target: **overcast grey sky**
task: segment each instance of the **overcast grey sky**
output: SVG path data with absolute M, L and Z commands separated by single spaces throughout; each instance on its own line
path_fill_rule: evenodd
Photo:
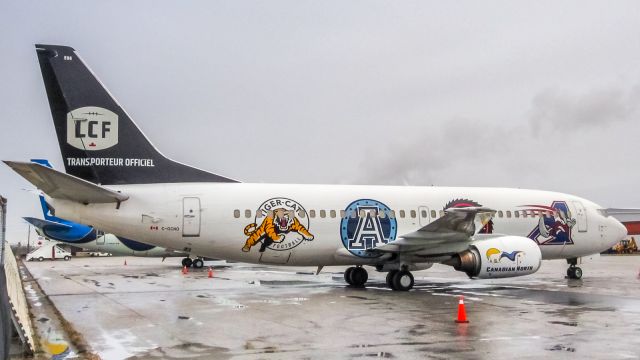
M 471 1 L 441 2 L 415 1 L 23 1 L 0 1 L 0 159 L 49 158 L 59 168 L 63 168 L 33 44 L 52 43 L 73 46 L 125 108 L 156 146 L 171 158 L 247 182 L 388 184 L 521 187 L 569 192 L 608 206 L 640 207 L 638 158 L 640 121 L 640 1 Z M 21 216 L 41 216 L 35 196 L 19 189 L 31 186 L 6 166 L 0 164 L 0 193 L 9 199 L 8 236 L 16 242 L 28 229 Z

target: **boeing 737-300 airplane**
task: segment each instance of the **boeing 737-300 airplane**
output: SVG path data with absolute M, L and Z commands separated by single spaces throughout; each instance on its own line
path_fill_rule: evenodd
M 243 183 L 170 160 L 155 148 L 72 48 L 63 46 L 35 45 L 67 174 L 34 163 L 5 161 L 9 166 L 45 193 L 47 202 L 55 215 L 104 230 L 123 237 L 203 256 L 253 263 L 307 266 L 352 265 L 345 272 L 346 283 L 363 287 L 369 276 L 363 265 L 387 273 L 387 284 L 393 290 L 406 291 L 414 286 L 412 270 L 427 269 L 435 263 L 447 264 L 473 278 L 501 278 L 531 274 L 537 271 L 543 259 L 568 259 L 567 276 L 574 279 L 583 276 L 576 259 L 607 249 L 627 235 L 625 227 L 600 206 L 581 197 L 555 192 L 501 188 L 256 184 Z

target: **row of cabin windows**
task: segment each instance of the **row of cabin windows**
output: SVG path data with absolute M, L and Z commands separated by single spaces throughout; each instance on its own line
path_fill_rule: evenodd
M 359 214 L 354 211 L 348 211 L 342 210 L 338 211 L 334 210 L 317 210 L 319 211 L 313 210 L 309 210 L 309 217 L 314 218 L 318 217 L 323 218 L 335 218 L 339 215 L 341 218 L 345 218 L 349 217 L 353 218 L 360 217 L 365 218 L 369 212 L 373 216 L 378 216 L 381 218 L 389 217 L 390 218 L 396 218 L 396 212 L 393 210 L 386 211 L 366 210 L 360 210 Z M 252 218 L 252 211 L 247 208 L 244 212 L 244 218 Z M 410 210 L 408 213 L 411 218 L 416 218 L 418 213 L 414 210 Z M 407 217 L 407 212 L 404 210 L 399 210 L 399 217 L 403 218 Z M 234 212 L 234 218 L 240 218 L 241 214 L 241 211 L 236 209 Z M 427 211 L 422 209 L 421 214 L 423 218 L 427 218 Z M 307 215 L 303 212 L 298 212 L 297 216 L 303 218 Z M 257 217 L 263 217 L 263 213 L 257 213 Z
M 369 211 L 361 210 L 359 214 L 354 211 L 349 211 L 341 210 L 338 212 L 335 210 L 309 210 L 309 218 L 316 218 L 316 214 L 321 218 L 335 218 L 338 214 L 342 218 L 350 217 L 355 218 L 359 216 L 363 218 L 367 216 L 367 213 L 374 213 L 370 215 L 382 217 L 383 218 L 387 217 L 392 218 L 396 218 L 396 214 L 395 210 L 382 211 L 370 210 Z M 499 210 L 495 216 L 499 218 L 523 218 L 541 216 L 553 216 L 553 211 L 531 210 L 525 210 L 505 211 Z M 443 217 L 446 214 L 444 210 L 437 211 L 432 209 L 430 212 L 431 218 Z M 244 218 L 252 218 L 252 211 L 247 208 L 244 212 Z M 399 218 L 406 218 L 407 214 L 406 210 L 398 210 Z M 414 210 L 409 210 L 408 215 L 411 218 L 416 218 L 418 213 Z M 427 218 L 427 210 L 420 210 L 420 214 L 421 218 Z M 234 218 L 240 218 L 241 212 L 237 208 L 234 212 Z M 298 212 L 298 216 L 303 218 L 307 215 L 303 212 Z M 263 213 L 257 213 L 257 217 L 263 217 Z M 571 217 L 570 211 L 567 215 Z

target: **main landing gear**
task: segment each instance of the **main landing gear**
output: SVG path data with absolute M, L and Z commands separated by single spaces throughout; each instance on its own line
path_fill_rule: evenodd
M 567 277 L 570 279 L 581 279 L 582 275 L 582 270 L 581 268 L 576 266 L 577 264 L 577 258 L 570 258 L 566 260 L 569 265 L 569 267 L 567 270 Z
M 386 277 L 386 283 L 388 287 L 395 291 L 408 291 L 413 288 L 414 284 L 414 278 L 410 271 L 402 269 L 404 270 L 393 270 L 389 271 Z
M 386 277 L 386 283 L 389 288 L 396 291 L 408 291 L 412 289 L 414 285 L 414 278 L 410 271 L 404 269 L 400 270 L 393 270 L 389 271 Z M 368 273 L 362 266 L 348 267 L 344 273 L 344 278 L 347 283 L 348 284 L 353 287 L 364 287 L 364 286 L 368 279 Z
M 199 258 L 193 259 L 192 259 L 188 257 L 182 259 L 182 266 L 186 266 L 188 268 L 192 266 L 197 269 L 202 268 L 204 265 L 203 260 Z
M 347 268 L 344 274 L 345 281 L 351 286 L 356 287 L 364 287 L 364 286 L 368 279 L 368 273 L 361 265 L 356 267 L 351 267 Z

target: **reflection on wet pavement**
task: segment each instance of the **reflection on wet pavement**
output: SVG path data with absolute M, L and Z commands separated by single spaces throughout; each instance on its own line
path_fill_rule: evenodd
M 633 336 L 640 328 L 640 288 L 636 273 L 640 257 L 604 257 L 583 266 L 585 277 L 579 281 L 563 279 L 567 264 L 561 261 L 544 262 L 539 273 L 521 278 L 473 281 L 445 266 L 438 266 L 416 273 L 416 290 L 404 293 L 387 290 L 383 274 L 370 270 L 368 288 L 360 289 L 345 286 L 342 279 L 343 267 L 327 268 L 318 276 L 307 268 L 288 268 L 217 262 L 206 263 L 216 269 L 213 280 L 208 278 L 206 268 L 182 275 L 179 264 L 151 259 L 129 259 L 129 266 L 123 267 L 119 258 L 92 259 L 90 269 L 80 258 L 64 263 L 29 263 L 29 269 L 58 309 L 99 355 L 106 359 L 131 358 L 263 358 L 268 355 L 280 358 L 486 358 L 533 358 L 565 356 L 569 353 L 584 358 L 631 358 L 640 356 L 640 337 Z M 459 295 L 464 295 L 469 324 L 454 324 Z

